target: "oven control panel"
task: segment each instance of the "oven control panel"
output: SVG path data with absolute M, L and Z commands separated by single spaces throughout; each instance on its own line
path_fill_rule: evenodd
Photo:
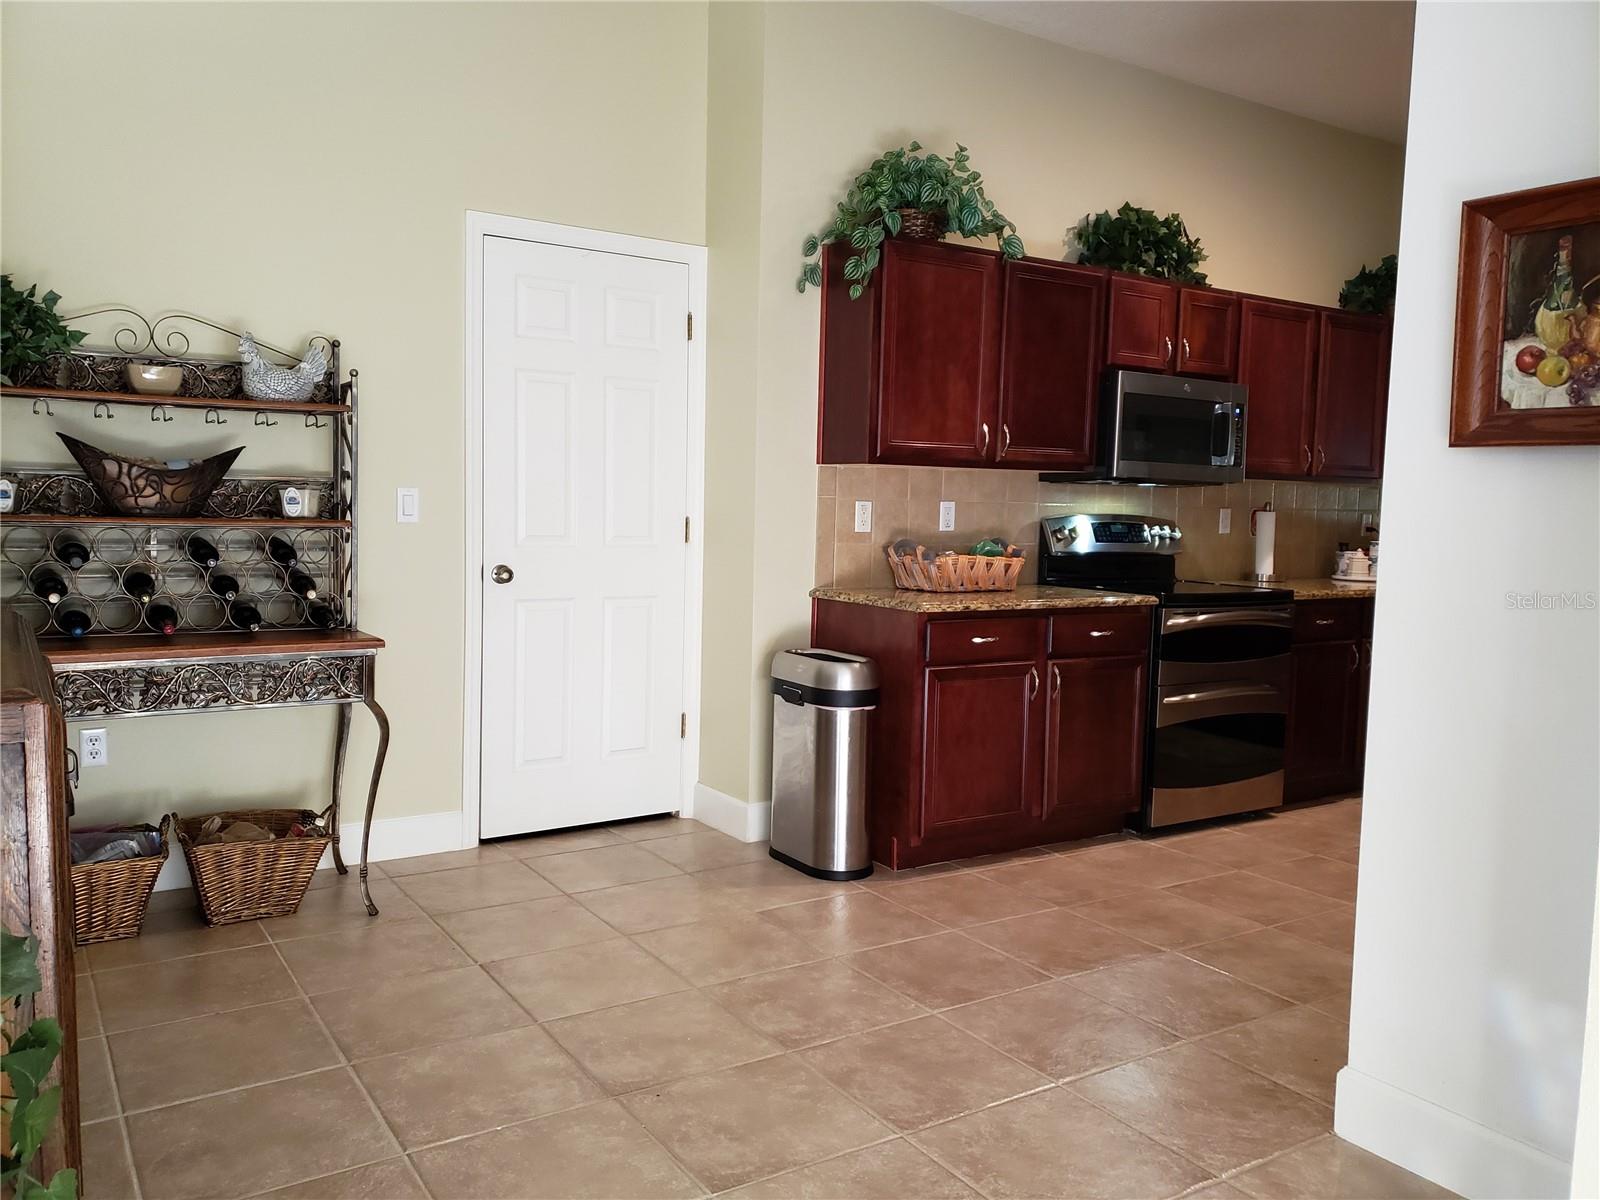
M 1046 554 L 1124 552 L 1177 554 L 1181 548 L 1182 531 L 1174 521 L 1135 515 L 1078 513 L 1044 518 L 1041 523 L 1041 540 Z

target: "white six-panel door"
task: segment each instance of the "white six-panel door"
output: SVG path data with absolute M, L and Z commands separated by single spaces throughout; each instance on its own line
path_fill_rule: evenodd
M 689 276 L 682 263 L 497 237 L 483 239 L 483 539 L 481 836 L 494 837 L 676 810 L 679 806 L 686 566 Z M 510 582 L 496 582 L 496 567 L 509 568 Z

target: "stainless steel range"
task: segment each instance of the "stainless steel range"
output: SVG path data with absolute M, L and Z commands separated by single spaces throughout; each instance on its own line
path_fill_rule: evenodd
M 1180 579 L 1176 568 L 1184 537 L 1177 523 L 1144 516 L 1078 513 L 1041 521 L 1040 576 L 1041 583 L 1157 595 L 1161 602 L 1151 650 L 1154 667 L 1141 825 L 1149 829 L 1282 805 L 1293 595 L 1288 590 Z

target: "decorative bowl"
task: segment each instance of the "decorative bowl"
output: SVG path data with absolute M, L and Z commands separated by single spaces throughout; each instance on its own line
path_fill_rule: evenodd
M 126 516 L 197 516 L 244 447 L 237 447 L 197 462 L 166 462 L 125 456 L 102 450 L 63 433 L 58 435 L 107 504 L 117 513 Z
M 174 365 L 130 362 L 124 367 L 126 380 L 133 391 L 140 394 L 170 396 L 176 395 L 181 388 L 183 376 L 181 368 Z

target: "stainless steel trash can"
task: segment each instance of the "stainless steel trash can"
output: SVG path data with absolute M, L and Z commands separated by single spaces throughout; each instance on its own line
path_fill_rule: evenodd
M 772 661 L 773 725 L 772 788 L 770 856 L 814 877 L 832 880 L 859 879 L 872 873 L 866 822 L 868 720 L 880 697 L 877 666 L 871 659 L 835 651 L 810 648 L 780 651 Z

